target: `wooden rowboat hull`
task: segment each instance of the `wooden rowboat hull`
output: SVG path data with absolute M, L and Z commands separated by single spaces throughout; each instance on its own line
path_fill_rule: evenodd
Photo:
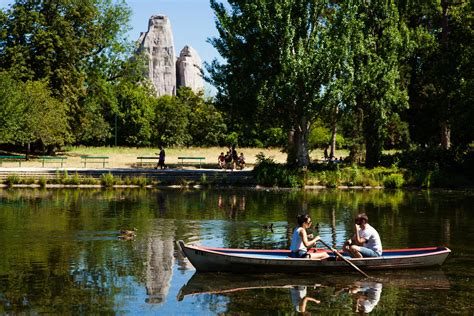
M 289 258 L 289 250 L 265 250 L 243 249 L 213 248 L 186 244 L 179 240 L 177 244 L 198 272 L 226 272 L 249 273 L 306 273 L 340 271 L 353 271 L 353 267 L 342 261 L 336 261 L 333 254 L 329 251 L 330 259 L 320 261 L 316 260 Z M 442 265 L 451 251 L 445 247 L 431 247 L 429 248 L 419 248 L 392 250 L 386 250 L 381 257 L 371 258 L 347 258 L 358 267 L 363 270 L 381 270 L 415 268 L 438 266 Z

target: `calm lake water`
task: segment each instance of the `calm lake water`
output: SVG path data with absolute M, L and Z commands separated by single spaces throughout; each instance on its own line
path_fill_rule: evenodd
M 304 309 L 315 314 L 349 314 L 363 311 L 378 314 L 397 313 L 449 314 L 453 313 L 474 314 L 474 191 L 330 191 L 283 191 L 230 189 L 208 190 L 60 190 L 2 189 L 0 195 L 0 314 L 35 314 L 42 313 L 65 314 L 115 313 L 120 314 L 163 314 L 167 315 L 236 313 L 257 314 L 294 314 Z M 422 247 L 442 245 L 448 246 L 453 251 L 442 268 L 369 273 L 374 279 L 364 280 L 356 273 L 293 276 L 283 275 L 253 275 L 199 274 L 177 249 L 176 240 L 212 246 L 266 248 L 287 248 L 297 213 L 308 212 L 319 225 L 321 237 L 329 243 L 341 246 L 343 241 L 352 234 L 352 218 L 359 212 L 367 213 L 371 224 L 379 230 L 384 248 Z M 137 227 L 135 240 L 119 240 L 119 229 Z M 263 229 L 273 222 L 273 231 Z

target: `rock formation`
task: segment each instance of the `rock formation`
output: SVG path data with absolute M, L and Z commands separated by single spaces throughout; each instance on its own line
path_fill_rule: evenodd
M 200 58 L 196 50 L 189 46 L 185 46 L 181 51 L 180 55 L 177 60 L 176 66 L 177 80 L 177 86 L 179 87 L 183 86 L 191 88 L 194 92 L 198 92 L 204 89 L 202 74 L 202 63 Z
M 141 51 L 144 51 L 148 59 L 148 73 L 146 74 L 152 82 L 156 90 L 157 96 L 168 95 L 176 95 L 176 61 L 173 36 L 169 19 L 163 15 L 153 15 L 149 20 L 148 31 L 141 33 L 139 41 Z
M 153 84 L 156 90 L 157 96 L 170 95 L 176 95 L 176 91 L 178 87 L 185 86 L 191 88 L 195 93 L 204 90 L 204 83 L 202 75 L 202 62 L 196 50 L 189 46 L 185 46 L 181 51 L 179 58 L 176 60 L 174 48 L 174 43 L 170 20 L 165 15 L 153 15 L 149 20 L 148 31 L 140 33 L 139 44 L 139 51 L 144 52 L 148 61 L 148 70 L 145 76 L 149 78 Z

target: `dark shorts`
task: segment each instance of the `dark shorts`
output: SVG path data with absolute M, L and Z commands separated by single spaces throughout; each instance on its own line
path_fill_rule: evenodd
M 308 258 L 309 256 L 310 255 L 306 252 L 308 251 L 300 250 L 296 252 L 292 251 L 290 253 L 290 257 L 293 258 Z

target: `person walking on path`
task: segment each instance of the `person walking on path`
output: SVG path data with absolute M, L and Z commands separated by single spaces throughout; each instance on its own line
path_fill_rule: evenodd
M 161 168 L 159 169 L 165 169 L 165 151 L 162 146 L 159 147 L 160 151 L 159 154 L 159 158 L 158 163 L 155 169 Z

